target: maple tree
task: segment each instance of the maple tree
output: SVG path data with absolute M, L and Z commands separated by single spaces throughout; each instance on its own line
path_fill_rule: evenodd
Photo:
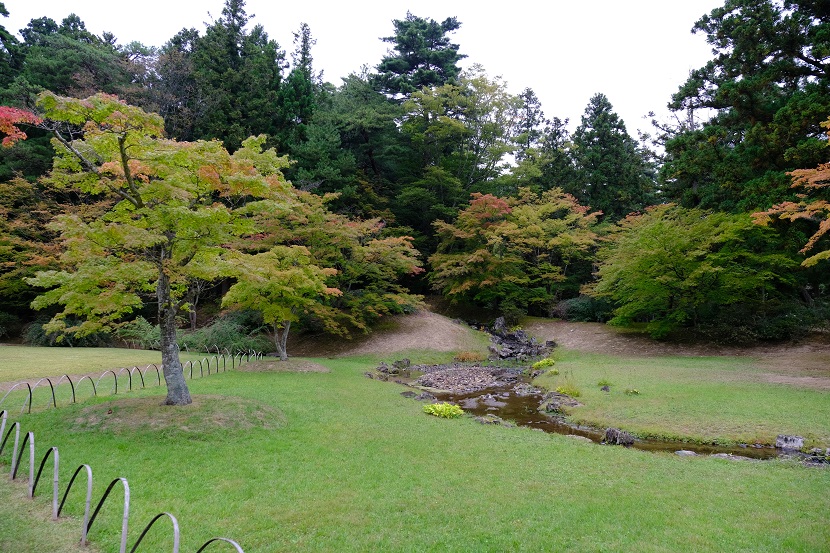
M 420 305 L 421 297 L 410 293 L 400 282 L 402 277 L 423 272 L 411 237 L 389 235 L 380 219 L 361 220 L 349 218 L 326 209 L 328 202 L 336 200 L 337 194 L 321 196 L 293 189 L 292 203 L 286 209 L 271 213 L 264 213 L 258 224 L 262 232 L 238 245 L 241 250 L 258 252 L 248 275 L 241 275 L 237 292 L 232 287 L 224 301 L 228 305 L 246 306 L 261 312 L 279 312 L 283 318 L 274 329 L 273 338 L 283 341 L 283 350 L 290 325 L 281 322 L 302 322 L 307 326 L 321 328 L 329 333 L 347 337 L 351 331 L 368 332 L 369 325 L 386 315 L 403 313 Z M 278 274 L 294 280 L 293 291 L 277 291 L 281 284 L 263 282 L 264 274 L 276 279 Z M 263 296 L 261 301 L 249 301 L 242 292 L 246 287 Z M 266 258 L 272 266 L 262 266 Z
M 210 280 L 237 274 L 227 247 L 236 237 L 254 232 L 253 215 L 259 210 L 277 210 L 288 201 L 288 186 L 280 171 L 288 162 L 271 150 L 261 150 L 265 137 L 252 137 L 242 142 L 242 147 L 231 156 L 218 141 L 178 142 L 161 138 L 164 124 L 160 117 L 124 103 L 113 96 L 99 93 L 84 100 L 64 97 L 47 92 L 39 96 L 38 105 L 52 132 L 56 156 L 52 172 L 44 181 L 52 187 L 72 189 L 113 198 L 114 206 L 101 216 L 90 221 L 74 213 L 57 216 L 52 227 L 61 233 L 61 270 L 41 271 L 27 282 L 48 289 L 32 303 L 38 309 L 56 304 L 64 308 L 44 327 L 48 331 L 73 333 L 80 336 L 117 327 L 122 318 L 143 305 L 146 296 L 155 296 L 158 305 L 163 369 L 167 387 L 166 404 L 184 405 L 191 402 L 178 354 L 176 339 L 177 315 L 187 307 L 187 284 L 195 278 Z M 82 129 L 82 135 L 66 133 L 66 129 Z
M 6 135 L 2 141 L 2 147 L 10 147 L 20 140 L 25 140 L 27 137 L 26 133 L 20 129 L 20 125 L 27 124 L 32 125 L 36 125 L 42 122 L 41 118 L 35 114 L 29 111 L 6 106 L 0 106 L 0 132 Z
M 249 256 L 240 256 L 238 260 L 243 270 L 238 273 L 238 281 L 232 285 L 222 300 L 222 305 L 255 310 L 261 313 L 263 321 L 271 327 L 274 345 L 281 360 L 288 359 L 287 342 L 292 323 L 297 322 L 303 311 L 320 312 L 323 308 L 318 299 L 323 295 L 342 295 L 341 290 L 326 286 L 326 278 L 337 273 L 335 269 L 317 267 L 313 262 L 309 252 L 304 246 L 276 246 L 269 251 Z
M 433 268 L 430 278 L 433 287 L 454 300 L 472 300 L 490 307 L 504 309 L 549 313 L 555 303 L 568 291 L 575 292 L 580 284 L 573 279 L 580 273 L 574 269 L 585 262 L 591 254 L 596 238 L 591 228 L 597 216 L 560 189 L 555 188 L 538 195 L 528 189 L 520 189 L 517 198 L 504 199 L 488 194 L 474 193 L 468 208 L 460 212 L 454 223 L 434 222 L 440 240 L 437 252 L 429 260 Z
M 584 290 L 592 296 L 608 298 L 616 303 L 612 324 L 628 325 L 634 322 L 645 322 L 647 331 L 654 337 L 664 337 L 675 330 L 686 327 L 709 332 L 719 338 L 782 339 L 795 330 L 791 325 L 797 325 L 796 307 L 790 299 L 798 284 L 797 263 L 782 245 L 782 240 L 771 230 L 754 225 L 747 214 L 731 214 L 683 208 L 671 203 L 647 208 L 643 214 L 633 214 L 622 220 L 605 241 L 600 251 L 597 280 Z

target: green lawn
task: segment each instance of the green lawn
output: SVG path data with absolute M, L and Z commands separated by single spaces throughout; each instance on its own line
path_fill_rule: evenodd
M 149 364 L 161 364 L 161 352 L 157 351 L 109 348 L 55 348 L 0 345 L 0 382 L 9 382 L 26 379 L 59 376 L 66 374 L 73 375 L 124 367 L 130 368 L 134 366 L 144 367 Z M 182 362 L 201 359 L 212 354 L 183 353 L 181 355 Z
M 734 357 L 664 357 L 622 358 L 606 355 L 557 350 L 555 368 L 561 373 L 555 377 L 549 373 L 537 379 L 537 383 L 553 390 L 567 381 L 577 386 L 581 393 L 580 399 L 584 406 L 569 410 L 573 420 L 600 427 L 613 426 L 621 427 L 642 437 L 661 437 L 702 442 L 739 443 L 774 443 L 777 434 L 791 434 L 804 436 L 810 444 L 830 447 L 830 393 L 821 390 L 762 382 L 750 359 Z M 601 381 L 611 382 L 610 393 L 602 392 L 599 385 Z M 637 389 L 639 395 L 626 395 L 627 389 Z
M 179 424 L 154 426 L 149 421 L 163 390 L 158 388 L 22 416 L 25 430 L 35 430 L 40 457 L 48 444 L 60 446 L 62 483 L 82 461 L 94 467 L 97 498 L 111 478 L 127 476 L 132 490 L 130 547 L 149 518 L 163 510 L 176 514 L 183 529 L 182 551 L 193 551 L 210 536 L 223 535 L 238 540 L 247 552 L 277 551 L 830 551 L 830 470 L 810 469 L 788 462 L 739 463 L 707 458 L 688 458 L 589 444 L 532 430 L 482 426 L 467 418 L 448 420 L 425 416 L 419 403 L 401 396 L 399 386 L 367 379 L 361 375 L 378 361 L 372 357 L 317 361 L 331 369 L 328 373 L 228 372 L 189 382 L 199 405 L 165 415 Z M 115 501 L 103 510 L 90 538 L 103 551 L 117 551 L 120 511 Z M 579 375 L 579 368 L 602 361 L 565 353 L 556 366 L 572 371 L 590 403 L 594 394 L 587 389 L 595 376 Z M 618 398 L 615 390 L 630 385 L 609 367 L 606 371 L 621 405 L 630 399 L 646 403 L 658 378 L 638 376 L 631 383 L 641 388 L 641 396 Z M 0 519 L 23 508 L 7 499 L 18 488 L 0 477 Z M 169 525 L 164 523 L 148 537 L 147 551 L 170 550 Z M 686 384 L 695 386 L 694 371 L 720 375 L 729 366 L 703 364 L 688 369 Z M 119 417 L 137 404 L 132 425 L 108 423 L 108 411 Z M 82 494 L 74 492 L 70 513 L 81 513 Z M 42 523 L 45 532 L 58 532 L 50 521 Z M 47 495 L 39 495 L 35 505 L 47 505 Z M 8 470 L 8 455 L 3 455 L 0 468 Z

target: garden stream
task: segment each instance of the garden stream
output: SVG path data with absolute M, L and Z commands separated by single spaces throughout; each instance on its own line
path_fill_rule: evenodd
M 383 365 L 366 377 L 398 383 L 408 388 L 402 395 L 422 400 L 447 402 L 459 405 L 465 412 L 474 416 L 483 424 L 503 424 L 534 428 L 547 432 L 579 437 L 600 444 L 605 440 L 605 430 L 570 423 L 562 412 L 545 408 L 554 394 L 534 387 L 527 376 L 515 369 L 449 366 L 414 366 L 400 370 Z M 792 450 L 784 450 L 760 444 L 744 444 L 729 446 L 636 438 L 629 447 L 652 452 L 672 452 L 681 455 L 711 455 L 736 460 L 764 460 L 780 458 L 793 458 L 814 464 L 827 464 L 826 458 L 813 456 Z M 495 376 L 489 380 L 484 376 L 489 371 Z M 560 399 L 573 400 L 558 393 Z

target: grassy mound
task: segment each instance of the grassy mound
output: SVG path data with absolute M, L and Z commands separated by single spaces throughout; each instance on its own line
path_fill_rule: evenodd
M 215 395 L 193 395 L 193 404 L 186 406 L 160 406 L 159 396 L 143 397 L 130 397 L 97 403 L 83 407 L 66 419 L 66 429 L 70 432 L 89 432 L 118 434 L 149 433 L 207 435 L 219 432 L 260 428 L 271 430 L 284 426 L 285 418 L 281 410 L 252 399 Z

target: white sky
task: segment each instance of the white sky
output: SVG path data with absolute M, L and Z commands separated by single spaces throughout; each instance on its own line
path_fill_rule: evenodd
M 407 10 L 418 16 L 442 21 L 455 15 L 463 26 L 451 36 L 467 57 L 462 64 L 480 63 L 491 77 L 501 76 L 514 94 L 529 86 L 537 93 L 547 117 L 570 118 L 573 130 L 593 93 L 605 93 L 633 136 L 637 129 L 650 130 L 650 125 L 644 117 L 650 110 L 665 118 L 670 97 L 686 79 L 690 70 L 703 66 L 713 55 L 703 35 L 689 32 L 698 18 L 723 4 L 723 0 L 520 0 L 492 3 L 490 8 L 481 1 L 431 0 L 320 1 L 279 2 L 275 0 L 247 0 L 246 11 L 288 54 L 293 48 L 293 32 L 305 21 L 318 42 L 312 51 L 316 70 L 324 70 L 324 79 L 339 86 L 341 78 L 365 65 L 375 67 L 389 46 L 378 39 L 393 34 L 392 19 L 404 19 Z M 70 13 L 77 13 L 92 33 L 112 32 L 122 45 L 135 40 L 158 47 L 183 28 L 196 27 L 202 34 L 206 23 L 220 16 L 224 0 L 144 0 L 140 2 L 118 2 L 95 0 L 2 0 L 11 15 L 0 23 L 14 34 L 33 18 L 47 16 L 59 22 Z

